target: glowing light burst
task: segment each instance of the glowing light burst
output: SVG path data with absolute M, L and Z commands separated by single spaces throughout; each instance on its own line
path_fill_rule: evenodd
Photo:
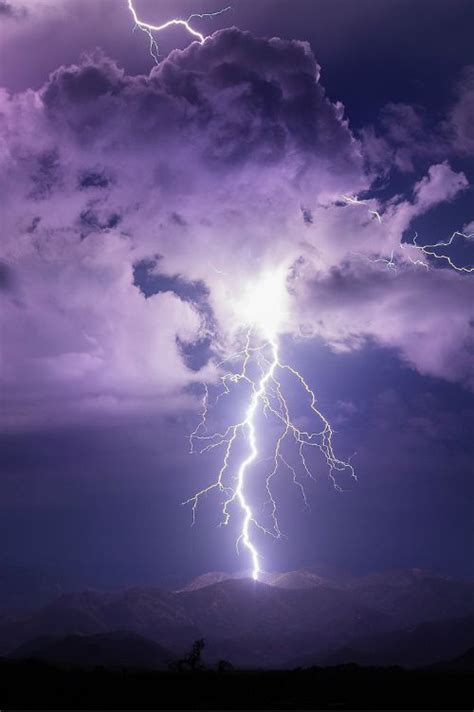
M 134 21 L 135 27 L 145 33 L 149 39 L 149 44 L 150 54 L 156 64 L 159 64 L 159 51 L 157 43 L 153 33 L 161 32 L 173 26 L 181 26 L 196 40 L 203 44 L 208 37 L 204 35 L 193 27 L 191 23 L 194 18 L 213 18 L 222 14 L 230 10 L 230 6 L 224 8 L 215 12 L 209 13 L 192 13 L 186 20 L 178 18 L 171 19 L 159 25 L 146 22 L 139 18 L 133 2 L 133 0 L 128 0 L 128 7 Z
M 322 454 L 328 468 L 328 474 L 336 490 L 342 491 L 336 480 L 336 472 L 347 471 L 353 479 L 357 479 L 351 462 L 342 460 L 335 455 L 333 444 L 333 430 L 328 420 L 318 408 L 315 394 L 298 370 L 282 362 L 279 349 L 278 336 L 286 315 L 288 295 L 286 288 L 284 271 L 276 270 L 267 274 L 254 286 L 245 289 L 241 300 L 234 303 L 236 320 L 245 336 L 242 348 L 222 361 L 220 367 L 230 364 L 235 366 L 220 376 L 221 388 L 215 400 L 211 402 L 209 387 L 205 384 L 201 420 L 190 436 L 190 451 L 202 454 L 218 448 L 223 450 L 222 465 L 214 481 L 188 499 L 184 504 L 191 504 L 193 524 L 200 500 L 212 492 L 220 494 L 223 500 L 221 525 L 227 525 L 233 516 L 239 512 L 241 517 L 240 532 L 236 542 L 237 551 L 241 544 L 250 554 L 253 578 L 257 580 L 261 569 L 261 558 L 253 534 L 258 531 L 278 539 L 283 536 L 278 519 L 278 509 L 272 486 L 280 468 L 286 470 L 302 496 L 304 504 L 308 506 L 305 490 L 299 474 L 314 479 L 307 455 L 309 449 L 315 448 Z M 257 505 L 251 503 L 247 484 L 259 456 L 263 433 L 258 430 L 258 415 L 272 419 L 279 432 L 273 438 L 271 465 L 264 481 L 265 501 Z M 229 425 L 221 432 L 208 432 L 208 421 L 210 410 L 223 397 L 231 397 L 233 390 L 243 388 L 250 393 L 242 420 Z M 294 382 L 304 398 L 318 426 L 312 431 L 298 427 L 292 415 L 282 379 L 282 374 Z M 298 464 L 292 465 L 282 452 L 287 440 L 294 446 Z M 260 511 L 265 509 L 265 505 L 269 506 L 270 527 L 260 521 Z M 241 455 L 239 449 L 244 444 L 247 455 Z M 240 457 L 239 464 L 233 464 L 234 455 Z

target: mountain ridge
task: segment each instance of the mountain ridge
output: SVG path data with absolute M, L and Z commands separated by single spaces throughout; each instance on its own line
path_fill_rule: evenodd
M 283 580 L 282 586 L 239 577 L 230 577 L 214 581 L 214 573 L 207 577 L 207 585 L 192 586 L 176 591 L 167 591 L 151 586 L 104 592 L 90 590 L 64 595 L 25 618 L 0 621 L 0 649 L 7 653 L 31 640 L 45 635 L 64 636 L 74 634 L 88 636 L 126 630 L 148 638 L 174 654 L 182 654 L 197 638 L 206 638 L 206 650 L 211 659 L 226 658 L 237 664 L 280 666 L 303 656 L 324 657 L 364 641 L 378 641 L 380 637 L 431 621 L 435 626 L 451 619 L 474 616 L 474 583 L 457 580 L 418 570 L 406 570 L 328 582 L 313 572 L 304 571 L 275 575 L 274 581 Z M 459 640 L 463 645 L 452 650 L 446 645 L 446 659 L 474 645 L 474 632 L 472 639 L 459 632 Z M 301 581 L 306 585 L 294 586 Z

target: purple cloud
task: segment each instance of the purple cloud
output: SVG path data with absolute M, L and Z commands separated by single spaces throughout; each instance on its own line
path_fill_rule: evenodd
M 366 191 L 375 176 L 365 169 L 364 145 L 352 134 L 341 104 L 330 102 L 321 84 L 319 68 L 306 42 L 261 39 L 233 29 L 218 32 L 206 42 L 173 53 L 147 76 L 130 76 L 104 55 L 84 56 L 79 64 L 58 68 L 40 90 L 0 96 L 0 187 L 5 198 L 4 325 L 5 342 L 3 376 L 8 405 L 5 425 L 14 428 L 92 416 L 169 410 L 190 402 L 185 388 L 195 380 L 216 378 L 216 367 L 212 360 L 197 370 L 190 369 L 183 354 L 183 344 L 200 344 L 210 337 L 224 349 L 235 330 L 233 300 L 248 281 L 257 280 L 264 270 L 285 266 L 293 302 L 284 329 L 296 335 L 304 331 L 322 336 L 335 348 L 359 348 L 368 337 L 394 350 L 421 372 L 467 382 L 472 348 L 472 317 L 467 282 L 454 273 L 414 268 L 398 245 L 411 221 L 440 203 L 454 199 L 468 184 L 464 175 L 445 162 L 435 163 L 413 187 L 413 198 L 346 206 L 340 195 Z M 161 286 L 146 296 L 135 281 L 136 266 L 148 260 Z M 400 270 L 394 275 L 368 261 L 396 249 Z M 186 297 L 186 285 L 203 284 L 206 292 L 206 304 Z M 369 209 L 383 213 L 382 224 L 372 218 Z M 416 115 L 411 115 L 414 132 L 419 131 Z

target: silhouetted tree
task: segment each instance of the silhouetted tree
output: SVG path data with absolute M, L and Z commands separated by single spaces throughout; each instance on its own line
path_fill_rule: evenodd
M 192 671 L 195 671 L 204 667 L 204 666 L 201 660 L 202 652 L 205 646 L 205 642 L 203 638 L 202 638 L 195 641 L 190 652 L 187 657 L 187 663 L 189 667 Z
M 201 660 L 202 652 L 206 643 L 203 638 L 195 640 L 189 653 L 181 659 L 173 662 L 169 666 L 171 670 L 179 672 L 189 671 L 194 672 L 204 669 L 204 665 Z

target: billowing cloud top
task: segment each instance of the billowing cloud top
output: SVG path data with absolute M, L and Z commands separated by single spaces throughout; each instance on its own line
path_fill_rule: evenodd
M 11 95 L 5 91 L 0 96 L 0 155 L 4 250 L 1 277 L 4 346 L 2 372 L 9 407 L 4 412 L 5 425 L 14 428 L 95 415 L 174 408 L 185 403 L 186 386 L 196 380 L 217 377 L 209 343 L 224 345 L 239 326 L 233 306 L 241 289 L 268 270 L 285 268 L 292 305 L 283 329 L 292 334 L 318 334 L 336 349 L 360 348 L 368 338 L 394 349 L 419 372 L 467 382 L 472 374 L 472 304 L 469 280 L 455 272 L 412 265 L 413 250 L 398 248 L 413 219 L 466 190 L 468 179 L 441 155 L 413 187 L 412 197 L 352 204 L 340 199 L 368 189 L 376 176 L 373 170 L 401 148 L 389 131 L 383 139 L 368 130 L 360 141 L 351 132 L 341 104 L 330 102 L 321 84 L 318 66 L 307 43 L 259 38 L 232 28 L 172 54 L 146 76 L 128 76 L 114 61 L 100 54 L 83 57 L 77 65 L 58 68 L 40 90 Z M 464 116 L 472 110 L 472 83 L 468 74 L 457 103 L 441 130 L 452 150 L 470 151 L 469 124 Z M 396 250 L 397 272 L 375 260 Z M 403 135 L 405 157 L 409 139 Z M 414 250 L 420 263 L 426 259 Z

